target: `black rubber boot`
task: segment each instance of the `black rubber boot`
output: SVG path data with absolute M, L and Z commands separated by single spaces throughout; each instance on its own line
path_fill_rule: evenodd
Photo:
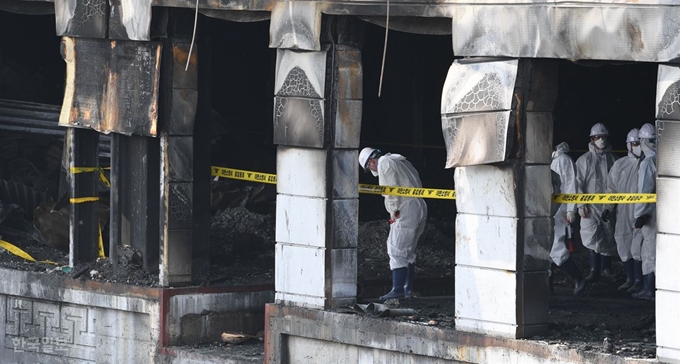
M 634 263 L 633 259 L 629 259 L 628 261 L 623 262 L 624 270 L 626 277 L 626 281 L 620 286 L 618 288 L 619 291 L 627 290 L 633 286 L 634 282 Z
M 590 283 L 598 281 L 600 277 L 600 255 L 594 251 L 590 251 L 589 260 L 590 269 L 590 273 L 585 279 L 586 283 Z
M 612 279 L 612 280 L 616 278 L 616 274 L 614 274 L 611 268 L 612 262 L 612 257 L 610 256 L 600 255 L 601 269 L 601 276 L 608 279 Z
M 655 273 L 653 272 L 643 276 L 643 289 L 632 295 L 633 298 L 641 299 L 646 300 L 654 300 L 655 292 Z
M 573 293 L 574 295 L 578 295 L 583 292 L 585 288 L 586 280 L 582 276 L 578 268 L 574 262 L 570 257 L 562 265 L 562 266 L 570 277 L 571 277 L 575 285 Z
M 389 299 L 399 299 L 405 297 L 404 290 L 404 286 L 406 281 L 406 277 L 408 268 L 407 267 L 403 267 L 392 270 L 392 290 L 387 294 L 378 298 L 381 302 L 385 301 Z
M 626 291 L 629 293 L 633 293 L 637 292 L 643 288 L 642 262 L 634 259 L 633 264 L 634 270 L 633 268 L 634 276 L 634 282 L 632 286 Z
M 405 298 L 413 298 L 413 283 L 415 275 L 415 264 L 413 263 L 408 264 L 406 280 L 404 288 L 405 294 Z

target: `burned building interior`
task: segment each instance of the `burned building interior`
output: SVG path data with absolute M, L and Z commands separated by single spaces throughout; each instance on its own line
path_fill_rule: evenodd
M 191 131 L 169 136 L 97 133 L 98 197 L 97 216 L 105 258 L 69 262 L 69 173 L 67 128 L 58 124 L 66 89 L 65 46 L 55 32 L 55 17 L 51 2 L 0 8 L 0 30 L 13 36 L 0 38 L 0 237 L 30 254 L 37 261 L 28 261 L 0 248 L 0 268 L 53 274 L 68 278 L 147 287 L 225 287 L 254 285 L 275 291 L 277 230 L 277 185 L 211 176 L 210 166 L 276 174 L 278 145 L 274 142 L 276 131 L 272 121 L 276 106 L 277 49 L 271 46 L 270 17 L 253 11 L 248 22 L 208 12 L 199 13 L 195 55 L 198 59 L 197 81 L 187 82 L 197 89 L 195 118 Z M 453 54 L 450 26 L 406 26 L 389 30 L 389 41 L 384 55 L 385 26 L 371 17 L 351 17 L 360 31 L 363 102 L 361 113 L 359 148 L 367 146 L 405 155 L 419 171 L 424 187 L 454 190 L 454 168 L 446 168 L 447 154 L 442 127 L 442 91 L 451 63 L 464 57 Z M 600 121 L 609 127 L 613 148 L 619 156 L 625 155 L 627 131 L 655 121 L 658 64 L 639 62 L 550 60 L 558 64 L 557 92 L 553 110 L 552 140 L 543 140 L 546 146 L 568 141 L 574 161 L 587 149 L 589 127 Z M 615 289 L 623 278 L 622 264 L 615 262 L 618 280 L 594 283 L 579 297 L 571 297 L 571 283 L 563 271 L 557 270 L 556 293 L 550 296 L 550 332 L 533 339 L 599 353 L 610 353 L 633 358 L 655 358 L 655 302 L 635 300 Z M 421 317 L 398 317 L 389 320 L 422 323 L 437 321 L 443 329 L 454 329 L 454 292 L 456 221 L 456 200 L 428 199 L 428 225 L 418 248 L 417 289 L 421 299 L 402 302 L 402 307 L 414 307 Z M 163 226 L 162 197 L 146 198 L 164 188 L 177 176 L 163 176 L 163 150 L 168 151 L 171 138 L 184 138 L 191 134 L 190 153 L 178 159 L 193 166 L 190 179 L 176 179 L 192 191 L 188 232 L 191 241 L 189 279 L 168 285 L 175 272 L 165 267 L 169 230 L 127 226 L 125 219 L 140 219 L 150 226 Z M 389 229 L 381 195 L 361 194 L 358 198 L 358 222 L 356 296 L 358 302 L 369 303 L 390 289 L 391 281 L 385 242 Z M 162 16 L 152 20 L 151 39 L 163 44 L 162 57 L 176 44 L 187 45 L 193 28 L 194 9 L 166 8 Z M 170 123 L 162 108 L 176 101 L 166 93 L 168 67 L 160 60 L 159 131 Z M 583 273 L 587 272 L 587 254 L 582 246 L 574 254 Z M 358 182 L 377 185 L 377 179 L 359 170 Z M 125 171 L 114 177 L 110 167 L 117 163 Z M 617 349 L 602 348 L 603 337 L 613 342 Z M 110 212 L 119 208 L 118 220 Z M 121 246 L 109 240 L 118 236 Z M 325 14 L 321 24 L 331 22 Z M 188 61 L 178 57 L 175 63 Z

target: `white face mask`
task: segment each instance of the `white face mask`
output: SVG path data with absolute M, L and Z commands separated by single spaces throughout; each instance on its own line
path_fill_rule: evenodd
M 632 152 L 635 156 L 640 157 L 641 153 L 641 148 L 638 144 L 638 146 L 632 146 Z
M 375 177 L 378 177 L 378 172 L 376 171 L 371 170 L 371 174 Z
M 606 143 L 604 139 L 601 138 L 597 140 L 594 143 L 597 148 L 602 149 L 605 147 Z

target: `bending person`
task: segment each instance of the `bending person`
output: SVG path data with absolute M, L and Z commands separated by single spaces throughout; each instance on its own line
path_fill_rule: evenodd
M 385 207 L 390 216 L 390 230 L 387 241 L 387 250 L 389 257 L 389 264 L 392 271 L 392 290 L 384 296 L 380 297 L 381 301 L 394 298 L 413 298 L 413 283 L 415 272 L 416 253 L 415 252 L 418 241 L 425 228 L 427 215 L 427 205 L 422 198 L 383 195 Z M 418 172 L 406 158 L 399 154 L 384 154 L 379 150 L 371 148 L 364 148 L 359 155 L 359 164 L 365 171 L 369 171 L 379 179 L 379 185 L 384 186 L 414 187 L 421 188 L 422 184 Z

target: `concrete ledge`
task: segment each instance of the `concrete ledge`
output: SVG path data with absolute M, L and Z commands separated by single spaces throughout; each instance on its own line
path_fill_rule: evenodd
M 508 339 L 439 328 L 343 313 L 339 313 L 295 307 L 267 304 L 265 310 L 266 330 L 265 337 L 265 364 L 296 362 L 323 363 L 358 363 L 399 362 L 438 363 L 448 362 L 483 363 L 553 363 L 557 362 L 607 364 L 627 363 L 632 364 L 653 363 L 658 361 L 626 358 L 620 356 L 581 351 L 536 341 Z
M 179 342 L 193 342 L 214 338 L 207 334 L 236 331 L 254 334 L 263 328 L 264 305 L 274 299 L 273 285 L 220 287 L 155 288 L 73 279 L 57 275 L 0 268 L 3 283 L 0 287 L 0 315 L 4 320 L 0 326 L 0 363 L 155 363 L 170 359 L 168 347 L 172 340 Z M 247 363 L 253 357 L 244 357 Z
M 0 362 L 7 363 L 113 363 L 154 362 L 159 341 L 159 314 L 158 289 L 76 280 L 52 274 L 44 274 L 6 269 L 0 269 L 0 273 L 5 283 L 0 286 L 0 317 L 4 318 L 0 330 Z

